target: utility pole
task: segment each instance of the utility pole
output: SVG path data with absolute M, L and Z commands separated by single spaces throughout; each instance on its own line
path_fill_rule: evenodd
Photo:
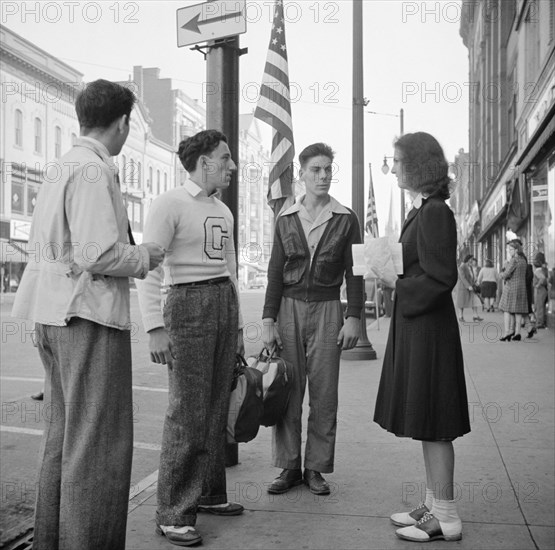
M 364 109 L 368 102 L 364 97 L 363 82 L 363 0 L 353 0 L 353 100 L 352 125 L 352 207 L 359 220 L 361 235 L 364 235 L 364 207 L 365 203 L 364 194 L 365 169 L 364 158 Z M 360 320 L 360 338 L 356 347 L 341 354 L 345 359 L 356 360 L 369 360 L 378 358 L 376 353 L 368 339 L 366 325 L 365 304 L 363 304 Z M 364 302 L 366 301 L 365 283 L 363 280 L 362 287 Z M 379 311 L 376 303 L 377 316 Z
M 239 47 L 239 36 L 238 35 L 208 43 L 207 62 L 207 82 L 211 91 L 206 98 L 206 128 L 219 130 L 226 135 L 232 158 L 239 167 L 239 56 L 243 53 Z M 237 250 L 239 249 L 238 236 L 238 171 L 233 173 L 229 187 L 221 192 L 222 201 L 230 208 L 234 218 L 234 240 Z
M 233 236 L 236 249 L 236 260 L 240 244 L 238 240 L 238 200 L 239 192 L 238 185 L 239 157 L 239 56 L 244 52 L 239 49 L 239 36 L 237 35 L 218 41 L 209 42 L 206 56 L 207 62 L 207 81 L 213 93 L 208 94 L 206 99 L 207 107 L 206 128 L 218 130 L 226 135 L 232 159 L 238 165 L 238 170 L 233 173 L 229 187 L 221 192 L 222 201 L 229 207 L 234 219 L 234 232 Z M 226 444 L 225 457 L 226 466 L 232 466 L 238 464 L 238 443 Z

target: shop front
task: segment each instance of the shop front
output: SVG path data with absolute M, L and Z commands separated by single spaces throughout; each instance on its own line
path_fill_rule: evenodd
M 545 257 L 551 280 L 548 309 L 548 324 L 553 328 L 555 324 L 555 222 L 553 218 L 555 213 L 555 104 L 534 133 L 533 138 L 520 156 L 518 163 L 519 174 L 524 178 L 529 195 L 530 213 L 528 227 L 529 239 L 527 243 L 526 252 L 531 262 L 537 252 L 542 252 Z

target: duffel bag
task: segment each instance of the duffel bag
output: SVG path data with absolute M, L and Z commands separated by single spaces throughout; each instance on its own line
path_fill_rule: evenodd
M 228 414 L 227 431 L 227 443 L 233 443 L 248 442 L 255 438 L 259 430 L 264 408 L 262 398 L 262 373 L 256 369 L 248 366 L 245 360 L 241 355 L 237 355 L 237 360 L 233 376 Z
M 261 424 L 265 426 L 273 426 L 283 417 L 286 411 L 291 391 L 293 376 L 292 365 L 276 354 L 276 347 L 274 347 L 270 353 L 265 347 L 258 356 L 249 357 L 250 366 L 261 372 L 263 376 L 263 404 L 264 410 L 261 420 Z

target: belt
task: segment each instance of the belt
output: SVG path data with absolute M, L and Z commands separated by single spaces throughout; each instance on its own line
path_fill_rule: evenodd
M 214 285 L 225 282 L 230 281 L 229 277 L 218 277 L 214 278 L 200 281 L 181 283 L 171 285 L 170 284 L 171 288 L 184 287 L 194 287 L 210 285 Z

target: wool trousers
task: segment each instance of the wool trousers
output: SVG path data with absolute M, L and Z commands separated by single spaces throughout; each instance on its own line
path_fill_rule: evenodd
M 280 468 L 293 469 L 301 468 L 302 422 L 302 408 L 305 391 L 308 381 L 309 409 L 304 467 L 323 473 L 333 473 L 337 419 L 339 372 L 341 349 L 337 344 L 337 338 L 343 324 L 343 311 L 340 301 L 308 302 L 283 296 L 278 316 L 278 328 L 283 346 L 281 356 L 293 365 L 293 385 L 286 413 L 273 429 L 272 453 L 274 465 Z
M 164 322 L 171 340 L 175 357 L 173 369 L 169 369 L 169 402 L 164 424 L 158 483 L 158 498 L 157 521 L 159 525 L 195 526 L 198 504 L 222 504 L 227 502 L 225 463 L 225 434 L 231 384 L 236 357 L 238 330 L 238 303 L 234 284 L 227 282 L 195 286 L 177 286 L 170 288 L 164 310 Z
M 36 506 L 33 549 L 38 550 L 124 550 L 131 471 L 133 435 L 130 332 L 107 327 L 81 318 L 72 318 L 66 326 L 36 325 L 37 345 L 46 372 L 43 416 L 44 420 L 44 432 L 41 447 Z

